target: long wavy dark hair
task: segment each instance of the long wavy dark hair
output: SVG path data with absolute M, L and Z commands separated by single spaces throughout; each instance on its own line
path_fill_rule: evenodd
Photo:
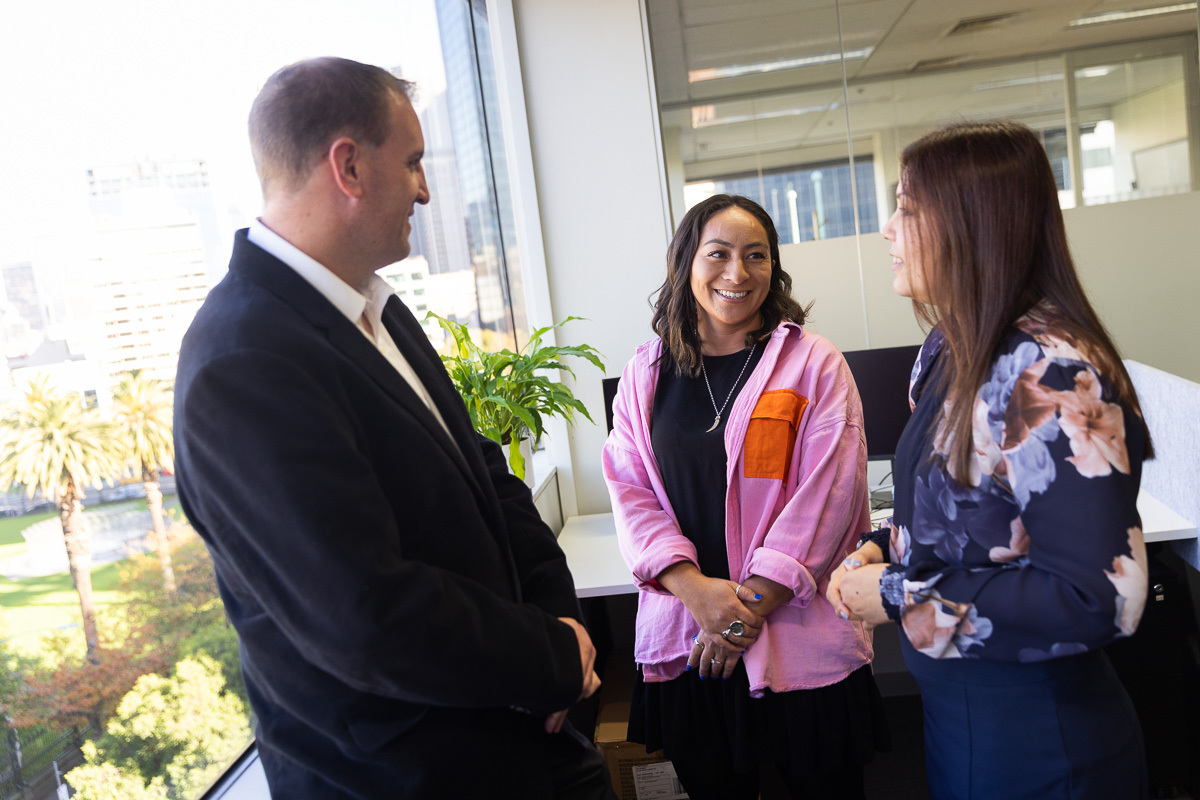
M 972 453 L 972 400 L 984 380 L 1000 341 L 1015 322 L 1026 315 L 1079 348 L 1115 386 L 1119 396 L 1136 410 L 1146 438 L 1146 458 L 1154 455 L 1134 388 L 1110 337 L 1084 292 L 1068 247 L 1056 186 L 1048 159 L 1037 135 L 1023 124 L 1001 121 L 954 123 L 927 134 L 905 148 L 900 162 L 904 203 L 914 213 L 910 218 L 928 303 L 913 303 L 922 324 L 939 327 L 946 335 L 947 369 L 944 373 L 949 406 L 944 423 L 955 438 L 948 462 L 953 475 L 967 475 Z
M 667 251 L 667 275 L 653 303 L 652 327 L 674 359 L 679 374 L 697 377 L 701 372 L 701 344 L 698 332 L 697 304 L 690 285 L 692 265 L 706 224 L 716 215 L 730 208 L 739 208 L 753 215 L 766 232 L 771 260 L 771 278 L 768 294 L 759 310 L 761 315 L 761 326 L 747 335 L 746 346 L 766 337 L 785 320 L 803 324 L 812 305 L 803 308 L 791 295 L 792 279 L 781 267 L 778 233 L 770 216 L 758 203 L 743 196 L 718 194 L 708 198 L 689 209 L 680 224 Z

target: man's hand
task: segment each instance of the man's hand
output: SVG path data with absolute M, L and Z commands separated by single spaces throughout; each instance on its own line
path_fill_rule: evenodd
M 545 729 L 547 733 L 558 733 L 561 729 L 566 719 L 569 709 L 563 709 L 548 716 L 545 723 Z M 580 699 L 588 697 L 595 693 L 599 688 L 601 684 L 601 680 L 594 670 L 590 670 L 584 682 L 584 689 Z
M 577 620 L 567 617 L 558 617 L 559 621 L 570 626 L 576 635 L 580 651 L 583 679 L 582 693 L 578 699 L 582 700 L 592 695 L 600 687 L 600 681 L 594 670 L 596 653 L 594 646 L 586 629 Z
M 569 625 L 576 635 L 580 650 L 583 679 L 582 691 L 578 701 L 589 697 L 599 689 L 601 681 L 594 669 L 596 652 L 587 630 L 576 620 L 568 617 L 558 617 L 559 621 Z M 563 709 L 548 716 L 545 725 L 546 733 L 558 733 L 565 721 L 568 709 Z

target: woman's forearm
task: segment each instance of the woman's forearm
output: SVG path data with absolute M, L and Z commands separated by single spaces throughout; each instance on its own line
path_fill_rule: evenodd
M 689 599 L 693 594 L 699 583 L 705 579 L 703 575 L 695 564 L 689 561 L 679 561 L 669 566 L 656 576 L 656 579 L 661 586 L 690 608 Z

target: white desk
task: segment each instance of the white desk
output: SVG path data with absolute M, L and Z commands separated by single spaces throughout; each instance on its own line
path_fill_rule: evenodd
M 568 565 L 575 582 L 577 595 L 581 598 L 638 592 L 633 577 L 619 552 L 613 514 L 605 513 L 568 517 L 557 539 L 566 556 Z
M 1141 490 L 1136 504 L 1143 523 L 1143 534 L 1146 542 L 1168 541 L 1197 538 L 1197 525 L 1193 522 L 1189 521 L 1146 492 Z
M 591 597 L 638 592 L 633 579 L 619 552 L 613 515 L 607 513 L 569 517 L 566 521 L 558 539 L 567 559 L 568 566 L 574 578 L 578 597 Z M 1188 539 L 1196 539 L 1197 526 L 1176 513 L 1143 490 L 1139 496 L 1137 506 L 1142 519 L 1144 539 L 1148 542 Z

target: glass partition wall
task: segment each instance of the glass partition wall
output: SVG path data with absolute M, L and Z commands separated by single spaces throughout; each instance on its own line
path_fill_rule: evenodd
M 1039 132 L 1057 177 L 1061 207 L 1069 209 L 1193 192 L 1200 188 L 1200 90 L 1196 3 L 1158 5 L 1087 0 L 1049 0 L 1033 8 L 1013 2 L 963 3 L 952 0 L 806 0 L 799 2 L 724 3 L 713 0 L 645 0 L 671 210 L 676 223 L 692 204 L 717 191 L 744 194 L 761 203 L 774 218 L 798 292 L 808 288 L 817 299 L 815 326 L 844 348 L 909 343 L 920 334 L 899 321 L 911 313 L 871 280 L 878 231 L 894 207 L 899 155 L 907 144 L 939 125 L 962 119 L 1013 119 Z M 844 328 L 846 314 L 822 315 L 822 306 L 838 307 L 837 293 L 858 294 L 862 317 Z M 816 257 L 822 267 L 819 276 L 802 267 Z M 817 243 L 857 235 L 858 244 Z

